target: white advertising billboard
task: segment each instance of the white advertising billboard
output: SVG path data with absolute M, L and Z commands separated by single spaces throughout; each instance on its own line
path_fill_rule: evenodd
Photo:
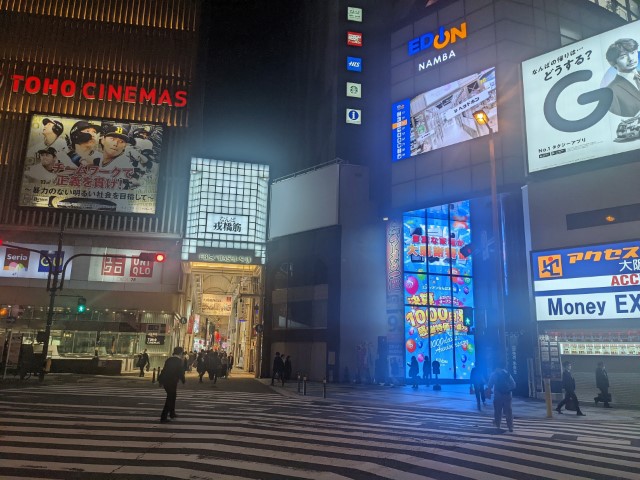
M 227 316 L 231 315 L 232 307 L 232 296 L 228 295 L 214 294 L 202 294 L 202 304 L 201 308 L 203 314 L 222 316 Z
M 638 70 L 638 43 L 640 39 L 640 24 L 635 22 L 567 46 L 523 62 L 522 66 L 529 173 L 633 150 L 640 148 L 640 74 Z
M 102 255 L 105 257 L 91 257 L 88 279 L 90 281 L 108 282 L 157 284 L 161 283 L 162 264 L 150 261 L 143 261 L 136 258 L 126 258 L 111 256 L 108 255 L 120 255 L 132 257 L 138 257 L 142 251 L 136 250 L 109 249 L 100 247 L 95 247 L 91 249 L 91 253 L 95 255 Z
M 154 214 L 156 210 L 157 186 L 163 134 L 162 126 L 150 124 L 120 122 L 108 120 L 73 118 L 38 114 L 34 114 L 31 119 L 19 200 L 20 206 L 59 209 L 71 209 L 148 214 Z

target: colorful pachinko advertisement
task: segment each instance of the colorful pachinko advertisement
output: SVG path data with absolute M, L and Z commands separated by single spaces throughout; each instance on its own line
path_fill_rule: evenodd
M 34 114 L 31 119 L 19 200 L 20 206 L 59 209 L 70 209 L 148 214 L 154 214 L 156 210 L 157 189 L 160 157 L 163 137 L 163 126 L 153 124 L 129 123 L 107 120 L 86 119 Z
M 421 93 L 415 97 L 398 101 L 392 105 L 392 160 L 396 161 L 459 143 L 489 134 L 489 128 L 479 127 L 473 116 L 474 111 L 483 110 L 489 118 L 489 125 L 494 132 L 498 131 L 497 106 L 495 68 L 491 68 L 466 77 L 433 90 Z
M 403 217 L 403 268 L 405 319 L 405 346 L 406 374 L 408 378 L 412 356 L 418 361 L 421 377 L 431 369 L 434 361 L 440 363 L 440 379 L 468 379 L 475 362 L 475 342 L 473 332 L 473 316 L 474 298 L 469 201 L 464 201 L 405 213 Z

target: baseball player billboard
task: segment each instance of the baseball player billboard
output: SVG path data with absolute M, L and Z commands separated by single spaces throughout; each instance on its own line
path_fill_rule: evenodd
M 43 114 L 33 114 L 31 121 L 19 199 L 19 206 L 59 209 L 70 209 L 148 214 L 155 214 L 156 204 L 159 164 L 163 135 L 163 127 L 159 125 L 122 122 L 118 121 L 61 117 Z
M 640 149 L 640 73 L 638 58 L 640 35 L 640 22 L 634 22 L 593 37 L 574 43 L 523 62 L 522 67 L 529 172 L 535 172 L 634 150 Z

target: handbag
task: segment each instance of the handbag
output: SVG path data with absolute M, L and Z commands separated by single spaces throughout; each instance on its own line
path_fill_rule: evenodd
M 575 401 L 572 396 L 566 401 L 565 405 L 565 409 L 569 411 L 575 411 L 577 410 L 577 406 Z
M 486 387 L 485 392 L 485 398 L 487 399 L 491 399 L 492 391 L 493 390 L 489 387 Z
M 474 386 L 472 383 L 469 388 L 469 394 L 473 395 L 474 393 L 475 395 L 475 391 Z

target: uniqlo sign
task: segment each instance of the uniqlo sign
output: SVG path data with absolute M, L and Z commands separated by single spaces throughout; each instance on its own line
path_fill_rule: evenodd
M 363 39 L 363 34 L 358 32 L 353 32 L 349 31 L 348 33 L 347 31 L 347 44 L 350 46 L 362 47 Z

